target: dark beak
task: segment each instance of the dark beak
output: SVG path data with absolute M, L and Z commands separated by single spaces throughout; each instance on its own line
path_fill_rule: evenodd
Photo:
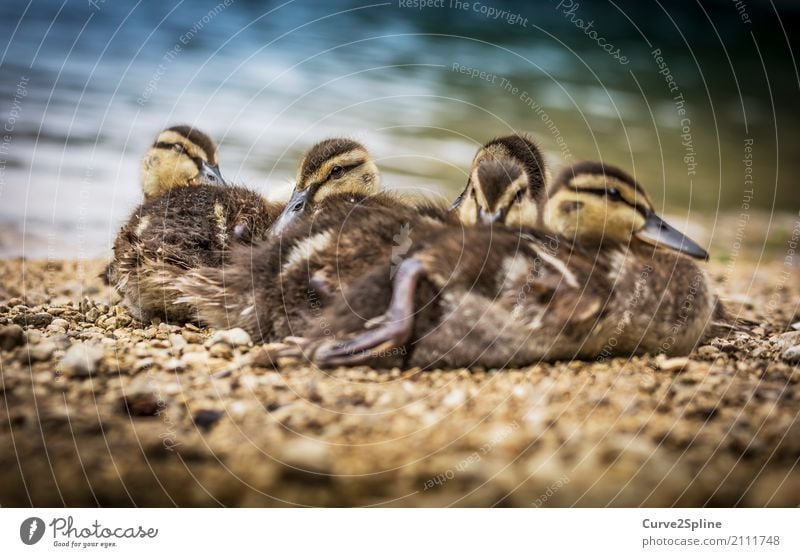
M 504 219 L 506 211 L 502 209 L 494 213 L 489 213 L 485 212 L 483 208 L 479 208 L 479 220 L 485 224 L 502 223 Z
M 657 216 L 652 212 L 647 216 L 644 228 L 636 233 L 636 237 L 643 241 L 652 245 L 665 247 L 697 259 L 708 260 L 709 256 L 706 250 L 689 238 Z
M 214 184 L 227 185 L 227 183 L 222 176 L 218 165 L 212 165 L 203 160 L 201 163 L 201 172 L 205 183 Z
M 449 210 L 454 210 L 459 207 L 463 200 L 466 194 L 469 187 L 469 181 L 468 181 L 464 189 L 457 197 L 451 205 Z
M 307 206 L 310 189 L 300 191 L 294 190 L 288 203 L 283 211 L 270 229 L 270 235 L 275 236 L 279 236 L 303 213 Z

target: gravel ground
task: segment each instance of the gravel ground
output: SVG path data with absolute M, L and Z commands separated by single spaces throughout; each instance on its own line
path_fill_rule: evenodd
M 745 263 L 728 258 L 711 264 L 711 272 L 734 313 L 760 323 L 750 334 L 714 340 L 685 359 L 643 357 L 599 363 L 574 362 L 512 370 L 375 371 L 365 367 L 321 372 L 304 366 L 277 370 L 259 366 L 259 351 L 242 332 L 134 323 L 96 278 L 104 262 L 0 260 L 0 372 L 0 505 L 75 506 L 265 506 L 287 505 L 518 506 L 645 506 L 697 505 L 792 506 L 800 504 L 800 331 L 791 327 L 800 320 L 800 270 L 795 262 Z

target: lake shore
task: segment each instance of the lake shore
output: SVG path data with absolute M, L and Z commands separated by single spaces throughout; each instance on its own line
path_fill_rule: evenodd
M 265 365 L 259 349 L 239 333 L 134 322 L 97 278 L 104 261 L 0 260 L 0 389 L 0 504 L 4 506 L 193 506 L 376 505 L 399 506 L 794 506 L 800 504 L 800 333 L 791 326 L 799 321 L 800 269 L 774 256 L 769 261 L 725 259 L 711 263 L 710 273 L 733 314 L 759 323 L 750 333 L 711 340 L 687 358 L 639 357 L 596 363 L 579 362 L 536 365 L 514 370 L 374 370 L 364 367 L 323 371 L 300 365 L 277 370 Z

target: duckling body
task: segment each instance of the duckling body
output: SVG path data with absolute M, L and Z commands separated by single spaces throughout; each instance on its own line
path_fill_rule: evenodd
M 306 335 L 312 330 L 325 334 L 326 326 L 320 319 L 324 308 L 343 286 L 351 282 L 378 263 L 386 264 L 389 277 L 393 259 L 399 261 L 398 252 L 404 253 L 411 238 L 422 237 L 455 222 L 454 216 L 443 206 L 428 205 L 424 210 L 407 205 L 393 195 L 380 193 L 355 200 L 352 194 L 330 196 L 314 210 L 300 216 L 278 237 L 273 236 L 253 247 L 235 249 L 224 268 L 205 267 L 190 273 L 179 281 L 178 287 L 184 295 L 182 299 L 197 307 L 201 321 L 217 328 L 242 327 L 256 340 L 277 341 L 289 336 Z
M 146 201 L 137 208 L 118 234 L 113 246 L 114 256 L 106 274 L 108 282 L 122 295 L 122 302 L 134 317 L 145 323 L 156 317 L 170 321 L 191 321 L 194 317 L 194 309 L 186 304 L 176 304 L 175 281 L 188 270 L 202 266 L 221 266 L 233 245 L 249 245 L 266 237 L 270 227 L 283 207 L 270 203 L 254 192 L 243 187 L 225 185 L 216 166 L 216 148 L 210 138 L 197 130 L 182 125 L 163 131 L 143 159 L 143 188 Z
M 197 313 L 188 304 L 176 304 L 175 281 L 189 270 L 201 267 L 221 267 L 235 245 L 251 245 L 267 237 L 270 226 L 282 208 L 266 201 L 259 195 L 246 188 L 234 186 L 203 185 L 189 188 L 179 188 L 171 193 L 156 197 L 141 205 L 122 228 L 114 243 L 114 258 L 110 271 L 110 281 L 123 297 L 123 303 L 133 316 L 146 323 L 154 317 L 177 322 L 193 321 Z
M 520 232 L 503 227 L 476 226 L 462 231 L 444 230 L 413 247 L 387 289 L 385 280 L 369 301 L 362 302 L 358 292 L 386 271 L 377 269 L 354 284 L 330 308 L 324 319 L 332 324 L 330 337 L 310 343 L 308 352 L 319 365 L 359 364 L 398 365 L 398 350 L 405 365 L 461 367 L 479 365 L 489 367 L 519 366 L 562 359 L 600 359 L 644 353 L 686 354 L 701 340 L 714 316 L 716 301 L 703 270 L 682 253 L 702 258 L 706 252 L 656 217 L 641 186 L 619 170 L 595 165 L 577 165 L 562 176 L 547 203 L 545 220 L 554 228 L 551 234 L 533 229 Z M 602 216 L 613 220 L 604 234 Z

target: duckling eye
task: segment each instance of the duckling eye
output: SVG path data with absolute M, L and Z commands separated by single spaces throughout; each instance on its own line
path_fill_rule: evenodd
M 338 166 L 335 166 L 331 169 L 329 177 L 334 179 L 339 178 L 344 174 L 344 169 L 342 166 L 336 165 Z
M 172 149 L 176 152 L 182 154 L 186 153 L 186 150 L 183 145 L 176 143 L 177 144 L 173 144 Z
M 607 197 L 608 197 L 613 200 L 617 201 L 622 199 L 621 195 L 618 189 L 616 188 L 609 188 L 606 193 Z
M 524 194 L 524 191 L 519 189 L 515 195 L 514 200 L 517 203 L 521 202 L 523 198 Z

